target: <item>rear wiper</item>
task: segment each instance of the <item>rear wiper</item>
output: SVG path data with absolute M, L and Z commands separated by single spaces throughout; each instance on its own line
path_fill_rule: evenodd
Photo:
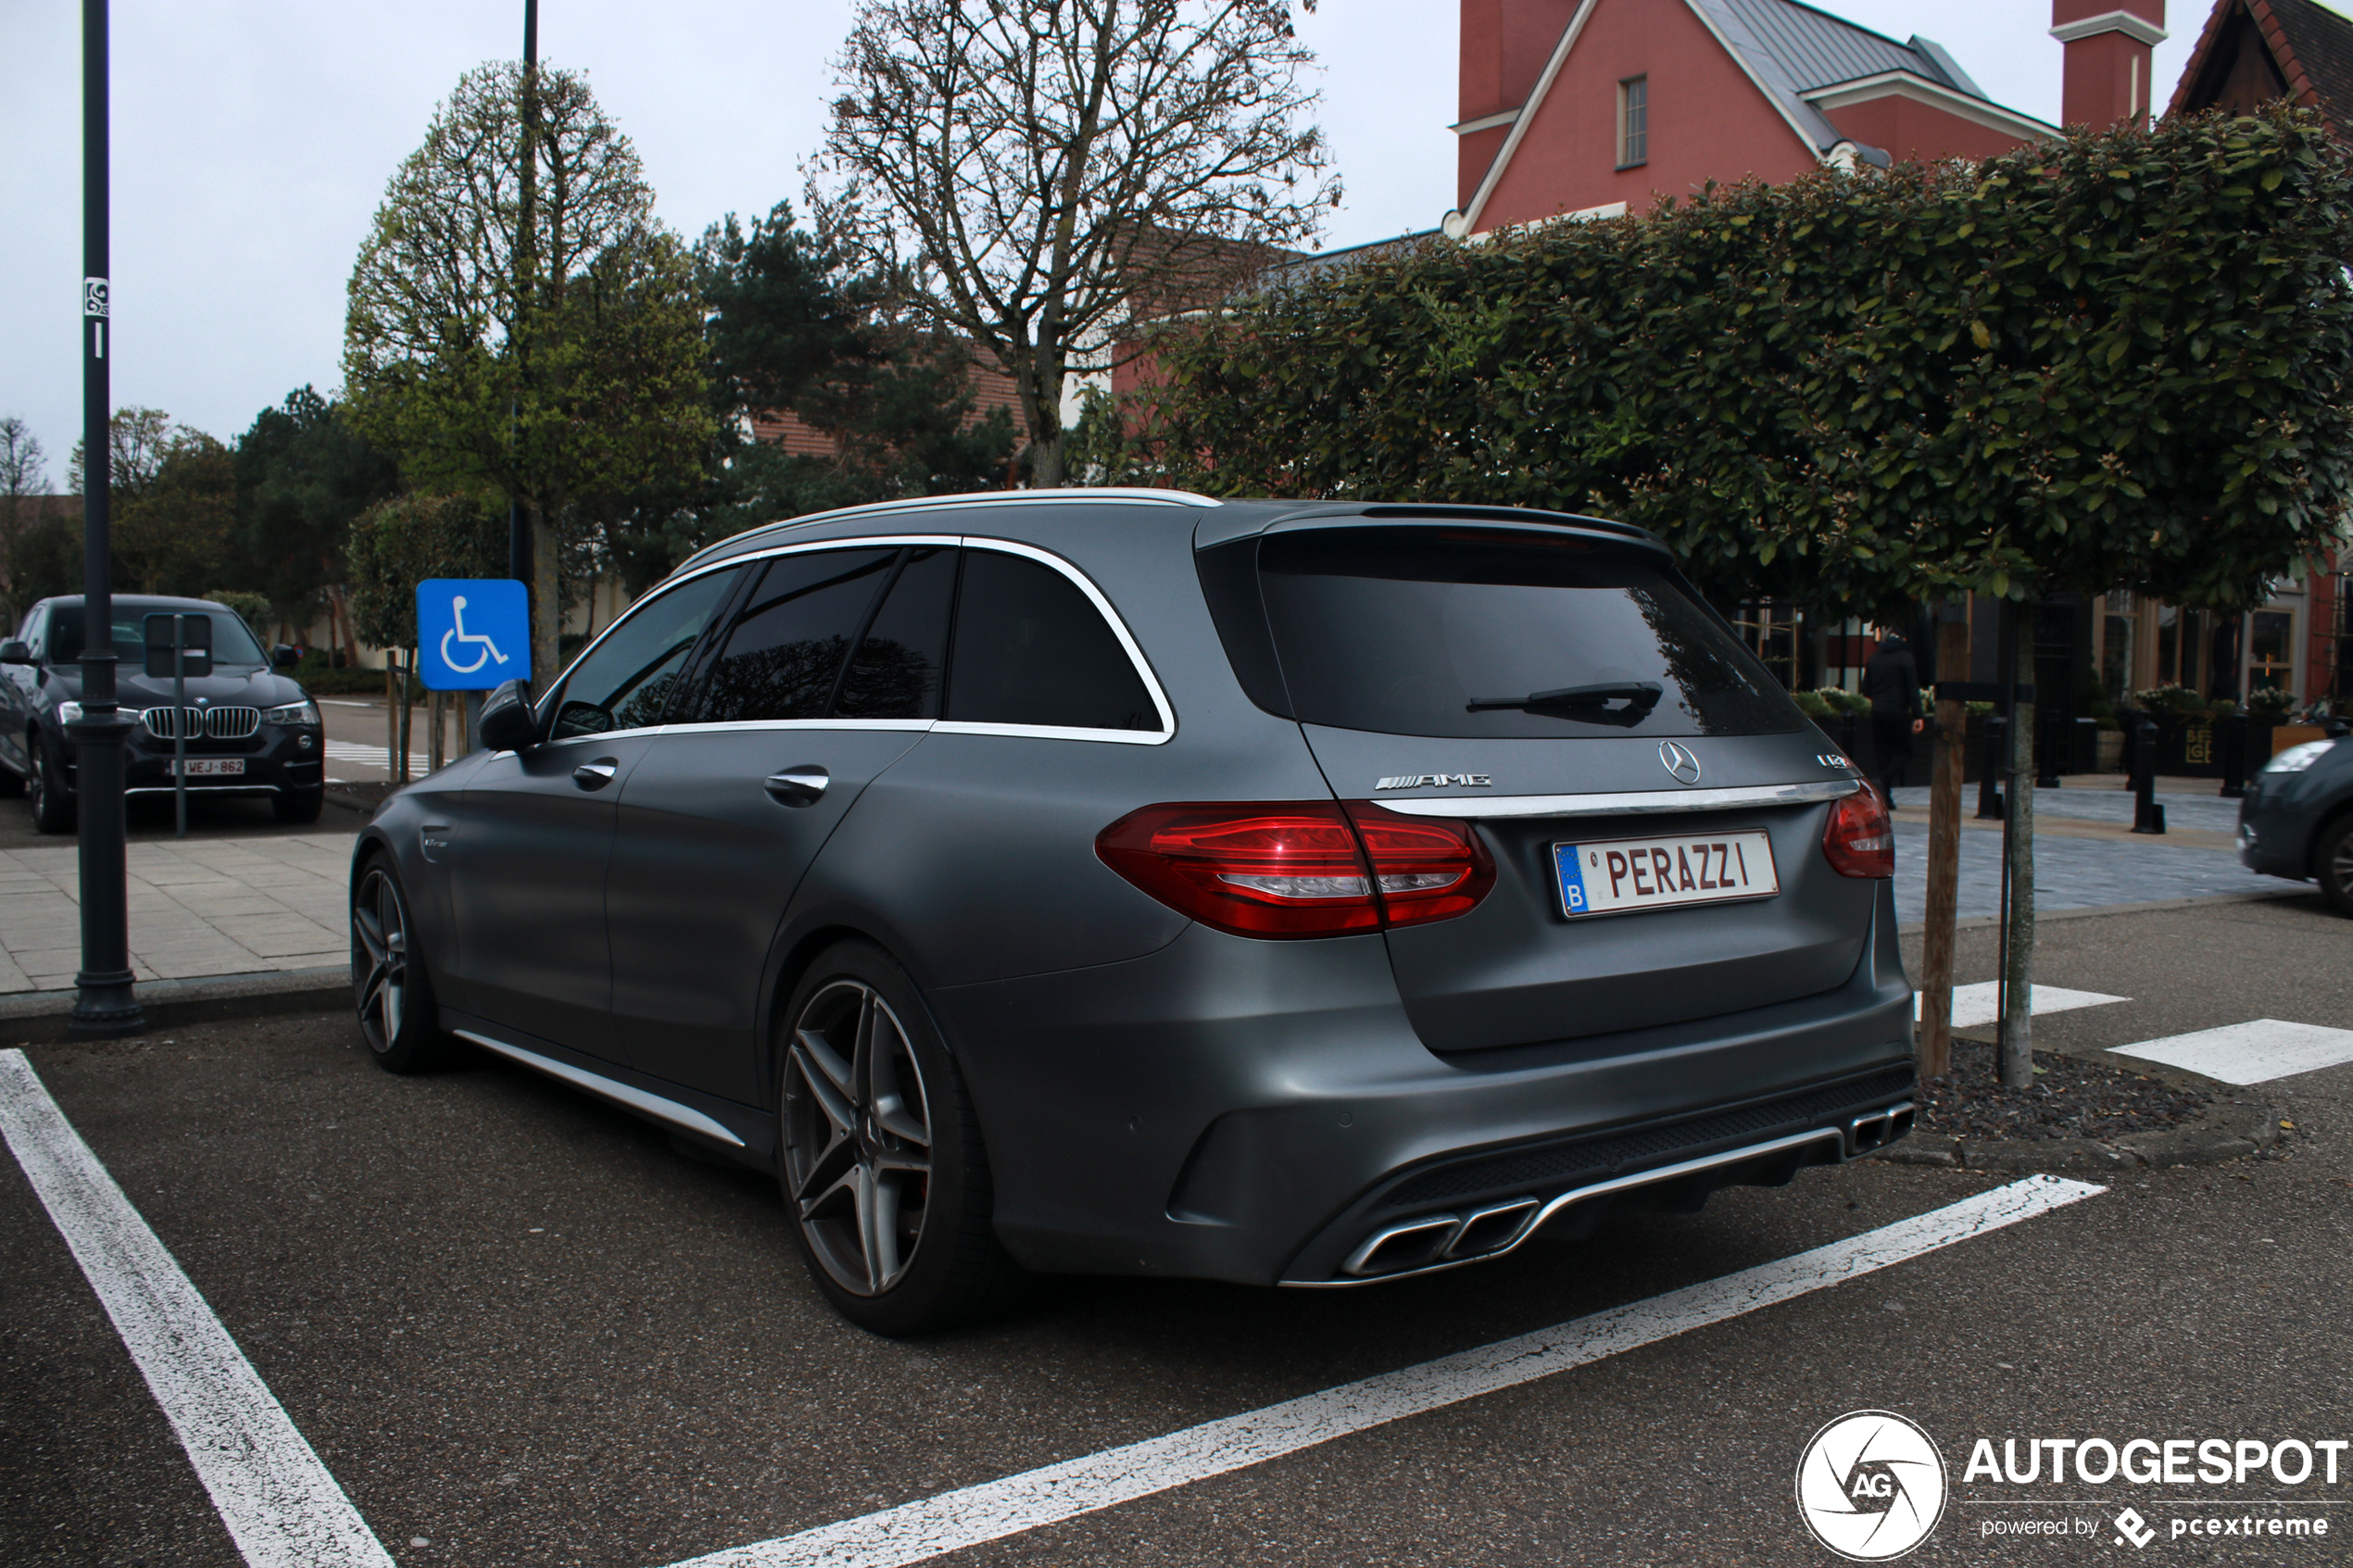
M 1536 711 L 1564 710 L 1566 715 L 1584 721 L 1629 726 L 1641 722 L 1663 696 L 1663 685 L 1654 681 L 1597 684 L 1536 692 L 1516 698 L 1476 699 L 1466 704 L 1466 711 L 1514 709 Z M 1623 700 L 1628 707 L 1612 709 L 1606 704 Z

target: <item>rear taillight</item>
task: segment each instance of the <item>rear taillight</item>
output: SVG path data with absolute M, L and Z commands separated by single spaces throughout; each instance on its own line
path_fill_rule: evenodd
M 1858 793 L 1843 797 L 1831 806 L 1822 848 L 1831 866 L 1842 875 L 1857 878 L 1885 879 L 1894 875 L 1894 838 L 1893 822 L 1884 798 L 1871 783 L 1864 781 Z
M 1446 919 L 1472 909 L 1494 879 L 1491 862 L 1465 823 L 1405 817 L 1366 803 L 1292 802 L 1219 803 L 1192 802 L 1148 806 L 1126 816 L 1098 835 L 1097 851 L 1105 863 L 1141 889 L 1181 912 L 1229 934 L 1277 938 L 1327 936 Z
M 1495 879 L 1492 861 L 1469 823 L 1455 820 L 1406 816 L 1366 801 L 1345 803 L 1373 868 L 1387 923 L 1393 927 L 1441 921 L 1466 913 L 1484 897 Z

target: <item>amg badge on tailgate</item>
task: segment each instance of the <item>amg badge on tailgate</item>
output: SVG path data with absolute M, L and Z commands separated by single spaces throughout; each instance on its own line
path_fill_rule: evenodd
M 1432 787 L 1460 786 L 1465 787 L 1491 787 L 1491 775 L 1478 773 L 1397 775 L 1381 778 L 1375 786 L 1376 791 Z

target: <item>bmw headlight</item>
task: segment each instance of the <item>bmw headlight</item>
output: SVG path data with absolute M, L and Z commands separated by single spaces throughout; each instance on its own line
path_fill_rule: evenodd
M 2303 743 L 2285 748 L 2272 757 L 2261 771 L 2265 773 L 2285 773 L 2309 770 L 2339 743 L 2334 740 L 2322 740 Z
M 318 726 L 321 721 L 320 712 L 314 701 L 306 700 L 266 709 L 262 717 L 265 722 L 275 725 L 304 725 Z
M 83 707 L 78 701 L 69 700 L 62 700 L 57 704 L 57 712 L 61 723 L 70 723 L 78 721 L 83 717 Z

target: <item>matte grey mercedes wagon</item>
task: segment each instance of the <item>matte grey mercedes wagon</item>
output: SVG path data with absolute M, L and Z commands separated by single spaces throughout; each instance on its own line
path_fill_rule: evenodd
M 1776 1185 L 1901 1137 L 1912 1123 L 1911 997 L 1897 954 L 1892 827 L 1881 802 L 1640 530 L 1588 518 L 1474 507 L 1219 501 L 1167 491 L 1065 491 L 924 499 L 805 518 L 746 533 L 693 558 L 601 634 L 536 701 L 511 684 L 484 706 L 481 751 L 392 797 L 360 838 L 353 867 L 353 979 L 366 1043 L 395 1072 L 427 1065 L 454 1036 L 608 1098 L 716 1152 L 777 1174 L 814 1281 L 850 1319 L 886 1334 L 923 1330 L 989 1309 L 1033 1273 L 1123 1273 L 1329 1287 L 1408 1276 L 1508 1253 L 1538 1232 L 1576 1236 L 1620 1204 L 1695 1207 L 1724 1184 Z

